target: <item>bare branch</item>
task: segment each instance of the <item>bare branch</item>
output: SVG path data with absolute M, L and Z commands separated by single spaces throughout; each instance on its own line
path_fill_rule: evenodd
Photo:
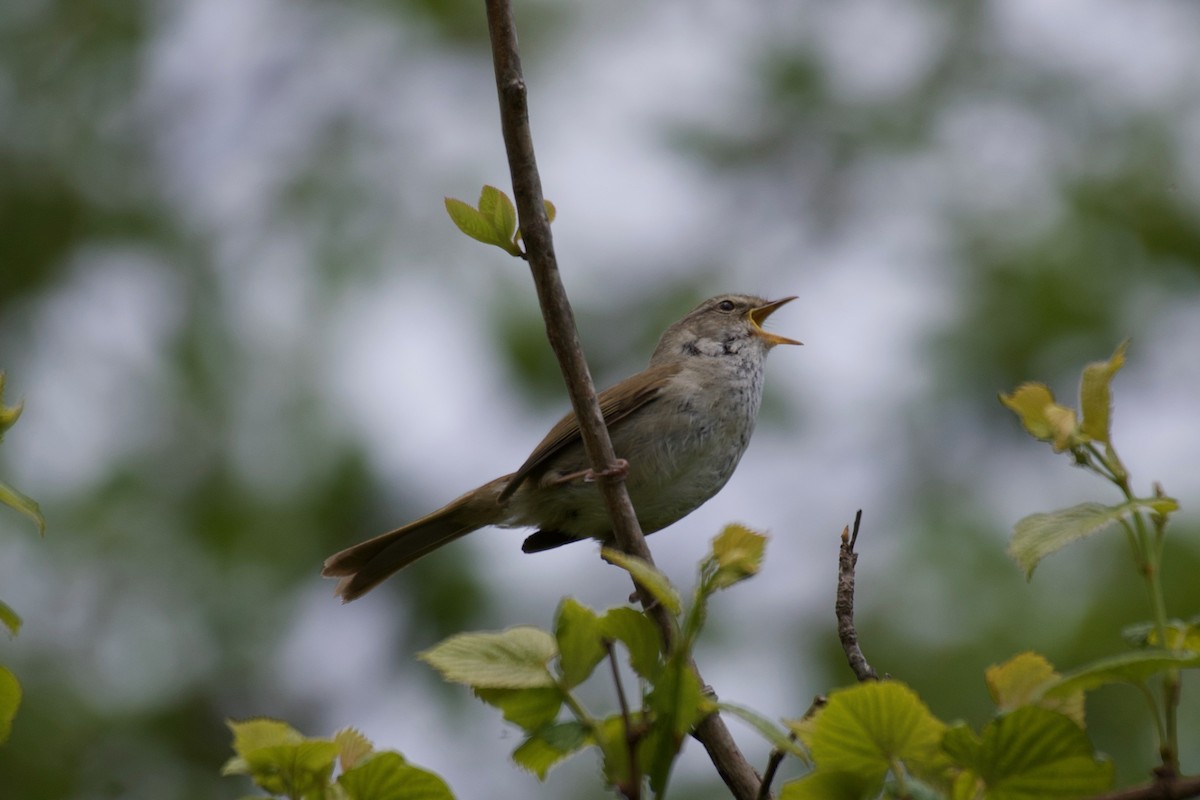
M 835 609 L 838 625 L 838 635 L 849 664 L 859 681 L 878 680 L 879 676 L 867 661 L 859 645 L 853 617 L 854 613 L 855 570 L 858 555 L 854 550 L 861 523 L 862 513 L 861 508 L 856 514 L 852 534 L 849 528 L 844 529 L 842 534 L 839 558 L 839 569 Z
M 582 440 L 601 492 L 612 521 L 615 540 L 620 550 L 653 563 L 620 473 L 612 470 L 618 464 L 595 394 L 594 385 L 579 343 L 573 315 L 560 279 L 531 137 L 525 84 L 520 62 L 515 25 L 509 0 L 485 0 L 500 109 L 501 122 L 523 241 L 546 326 L 548 339 L 561 367 L 573 408 L 580 425 Z M 702 743 L 724 781 L 738 800 L 754 800 L 762 782 L 737 747 L 720 717 L 715 713 L 698 723 L 693 735 Z M 643 607 L 661 629 L 669 649 L 675 629 L 670 614 L 638 587 Z
M 1154 781 L 1140 786 L 1132 787 L 1094 796 L 1089 800 L 1182 800 L 1189 798 L 1200 797 L 1200 775 L 1189 777 L 1176 777 L 1160 778 Z

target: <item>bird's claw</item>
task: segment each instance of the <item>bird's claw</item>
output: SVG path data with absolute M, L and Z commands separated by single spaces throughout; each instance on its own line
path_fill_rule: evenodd
M 628 474 L 629 468 L 629 463 L 626 459 L 620 458 L 616 458 L 616 460 L 606 468 L 598 472 L 590 469 L 584 471 L 583 478 L 584 482 L 593 482 L 600 478 L 606 477 L 619 478 L 623 478 Z

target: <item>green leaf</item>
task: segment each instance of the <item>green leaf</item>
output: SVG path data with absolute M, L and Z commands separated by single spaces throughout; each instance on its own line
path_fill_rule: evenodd
M 684 738 L 700 720 L 714 709 L 706 697 L 695 671 L 681 652 L 676 654 L 669 660 L 658 681 L 646 698 L 646 707 L 651 713 L 652 726 L 639 751 L 644 759 L 643 766 L 649 778 L 651 788 L 657 796 L 665 793 L 669 775 Z
M 1016 524 L 1007 552 L 1026 573 L 1026 578 L 1030 579 L 1038 563 L 1047 556 L 1078 540 L 1100 532 L 1110 527 L 1139 508 L 1152 508 L 1151 501 L 1139 499 L 1113 506 L 1092 502 L 1087 502 L 1068 508 L 1049 513 L 1030 514 Z
M 462 201 L 449 197 L 445 199 L 446 211 L 450 216 L 451 221 L 458 225 L 458 229 L 475 240 L 499 247 L 505 247 L 509 243 L 498 235 L 490 220 L 477 209 Z
M 3 405 L 3 395 L 6 376 L 4 372 L 0 370 L 0 440 L 2 440 L 4 433 L 15 424 L 23 410 L 23 402 L 18 402 L 15 406 L 7 407 Z
M 22 619 L 12 608 L 2 601 L 0 601 L 0 623 L 9 630 L 11 636 L 16 636 L 19 632 L 22 625 Z
M 13 722 L 21 701 L 22 691 L 19 682 L 13 673 L 4 667 L 0 665 L 0 745 L 9 739 Z
M 1097 758 L 1085 732 L 1068 717 L 1039 707 L 1025 706 L 990 723 L 978 738 L 962 725 L 949 729 L 943 741 L 944 750 L 971 776 L 956 779 L 955 796 L 960 796 L 973 783 L 985 786 L 984 797 L 990 800 L 1031 800 L 1080 797 L 1105 791 L 1113 782 L 1113 764 Z
M 1165 633 L 1166 637 L 1165 649 L 1176 651 L 1186 650 L 1200 653 L 1200 626 L 1194 622 L 1190 623 L 1177 619 L 1167 621 Z M 1125 627 L 1120 634 L 1132 646 L 1143 648 L 1150 647 L 1162 647 L 1155 622 L 1144 622 Z
M 633 787 L 641 781 L 634 779 L 630 760 L 629 741 L 624 718 L 620 715 L 612 715 L 598 722 L 593 731 L 596 743 L 600 748 L 602 755 L 602 766 L 605 778 L 609 785 L 615 787 L 625 796 L 631 796 Z M 640 721 L 635 718 L 632 722 L 636 728 Z
M 1027 431 L 1037 439 L 1052 442 L 1055 450 L 1059 452 L 1078 442 L 1078 428 L 1074 411 L 1055 402 L 1053 394 L 1043 383 L 1024 383 L 1009 395 L 1000 394 L 999 400 L 1016 414 Z
M 540 780 L 544 780 L 550 768 L 586 746 L 592 741 L 583 725 L 575 721 L 569 721 L 543 727 L 526 739 L 513 753 L 513 760 L 519 766 L 535 774 Z
M 45 522 L 37 502 L 13 488 L 0 481 L 0 503 L 8 506 L 30 518 L 37 526 L 40 534 L 44 535 L 45 529 Z
M 351 769 L 362 759 L 373 752 L 373 744 L 361 732 L 354 728 L 348 727 L 337 732 L 334 736 L 334 741 L 339 747 L 339 765 L 343 771 Z
M 603 559 L 629 572 L 633 579 L 669 611 L 673 614 L 679 614 L 682 608 L 682 602 L 678 593 L 667 577 L 653 566 L 640 558 L 628 555 L 614 548 L 602 547 L 601 554 Z
M 501 710 L 505 719 L 530 733 L 555 720 L 562 706 L 563 695 L 557 686 L 520 689 L 475 688 L 475 693 L 483 701 Z
M 555 685 L 547 664 L 557 655 L 556 640 L 548 633 L 532 626 L 518 626 L 499 632 L 476 632 L 459 634 L 448 638 L 431 649 L 418 653 L 418 657 L 437 669 L 445 680 L 461 683 L 477 688 L 528 688 Z
M 608 610 L 600 619 L 600 625 L 603 635 L 607 638 L 621 641 L 629 652 L 631 668 L 643 679 L 652 680 L 657 674 L 662 647 L 662 638 L 658 626 L 644 614 L 634 609 L 626 607 L 617 607 Z
M 1158 650 L 1141 650 L 1101 659 L 1064 675 L 1058 680 L 1042 687 L 1042 696 L 1050 698 L 1062 697 L 1078 691 L 1087 691 L 1112 683 L 1122 683 L 1139 684 L 1159 673 L 1174 669 L 1189 669 L 1200 668 L 1200 654 L 1188 651 L 1176 653 Z
M 233 741 L 232 746 L 235 753 L 242 758 L 255 751 L 274 746 L 298 744 L 304 740 L 303 735 L 288 724 L 279 720 L 259 717 L 241 721 L 227 720 L 226 723 L 233 733 Z
M 483 185 L 478 204 L 478 209 L 481 215 L 487 220 L 498 237 L 506 243 L 512 240 L 517 227 L 517 215 L 516 210 L 511 200 L 506 193 L 491 185 Z
M 341 775 L 336 783 L 345 791 L 346 800 L 454 800 L 453 795 L 446 784 L 438 775 L 410 764 L 398 753 L 389 751 L 370 754 L 356 766 Z
M 304 739 L 296 744 L 282 744 L 249 750 L 238 759 L 233 759 L 225 765 L 222 774 L 248 774 L 259 787 L 272 794 L 293 797 L 301 797 L 319 792 L 328 785 L 338 753 L 338 745 L 331 740 L 321 739 Z
M 869 784 L 881 781 L 895 761 L 904 761 L 914 772 L 935 762 L 945 727 L 910 688 L 895 680 L 865 683 L 830 693 L 827 704 L 816 717 L 810 744 L 812 758 L 821 770 L 845 771 L 860 774 Z
M 799 779 L 783 785 L 780 792 L 780 800 L 865 800 L 879 796 L 883 783 L 882 779 L 875 780 L 853 772 L 819 769 Z
M 757 731 L 776 749 L 794 756 L 800 759 L 807 764 L 810 760 L 806 751 L 776 723 L 753 710 L 736 704 L 725 702 L 720 702 L 716 705 L 720 711 L 734 715 L 751 726 Z
M 552 224 L 555 219 L 557 212 L 554 204 L 550 200 L 543 199 L 544 208 L 547 216 L 547 221 Z
M 1066 715 L 1082 727 L 1084 726 L 1084 694 L 1082 690 L 1068 693 L 1059 698 L 1043 698 L 1043 689 L 1061 678 L 1047 659 L 1036 653 L 1026 652 L 1018 655 L 1001 665 L 989 667 L 985 672 L 985 679 L 993 700 L 1001 712 L 1007 712 L 1026 705 L 1037 705 Z
M 1083 434 L 1098 442 L 1110 444 L 1111 380 L 1124 364 L 1126 350 L 1129 343 L 1127 339 L 1119 345 L 1108 361 L 1088 364 L 1083 371 L 1080 392 L 1081 408 L 1083 419 L 1080 428 Z
M 759 571 L 763 558 L 767 537 L 740 525 L 731 524 L 726 526 L 723 530 L 713 541 L 712 556 L 718 567 L 711 584 L 713 590 L 723 589 L 754 575 Z
M 559 667 L 566 687 L 570 688 L 583 683 L 606 654 L 600 622 L 595 612 L 571 598 L 565 598 L 560 605 L 555 620 L 555 635 L 559 656 Z

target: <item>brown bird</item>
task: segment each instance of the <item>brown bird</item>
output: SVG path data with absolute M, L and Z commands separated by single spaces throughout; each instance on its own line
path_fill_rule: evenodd
M 664 332 L 646 369 L 599 393 L 598 399 L 617 456 L 625 462 L 627 490 L 644 533 L 653 533 L 683 518 L 716 494 L 730 478 L 749 442 L 761 404 L 766 353 L 775 345 L 802 343 L 763 330 L 762 322 L 794 296 L 770 302 L 756 296 L 728 294 L 706 300 Z M 583 539 L 611 540 L 611 523 L 591 471 L 573 412 L 557 422 L 517 471 L 484 484 L 425 517 L 330 556 L 324 563 L 323 576 L 341 578 L 335 592 L 346 602 L 357 598 L 409 563 L 458 538 L 485 526 L 539 528 L 523 542 L 523 552 L 538 552 Z

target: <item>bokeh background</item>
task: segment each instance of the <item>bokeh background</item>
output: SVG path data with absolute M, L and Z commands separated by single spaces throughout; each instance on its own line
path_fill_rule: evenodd
M 566 405 L 523 263 L 460 236 L 443 213 L 443 195 L 473 200 L 483 182 L 508 186 L 480 2 L 395 0 L 25 0 L 0 4 L 0 365 L 27 411 L 0 448 L 0 477 L 41 501 L 49 529 L 41 540 L 22 517 L 0 510 L 0 593 L 27 624 L 0 652 L 27 692 L 10 742 L 0 749 L 0 796 L 25 799 L 242 797 L 249 783 L 217 776 L 229 752 L 225 717 L 280 716 L 313 736 L 349 725 L 445 776 L 459 797 L 605 797 L 590 754 L 553 771 L 544 787 L 506 760 L 518 733 L 460 687 L 443 685 L 413 654 L 458 630 L 548 623 L 564 594 L 600 608 L 624 602 L 629 583 L 586 544 L 526 558 L 519 532 L 488 530 L 432 556 L 359 602 L 340 607 L 317 572 L 325 554 L 419 515 L 517 464 Z M 995 394 L 1035 378 L 1073 399 L 1079 369 L 1132 336 L 1128 367 L 1116 378 L 1116 441 L 1142 493 L 1157 479 L 1184 504 L 1167 557 L 1169 609 L 1180 617 L 1200 611 L 1198 523 L 1200 351 L 1200 6 L 1190 0 L 968 0 L 523 1 L 516 4 L 543 184 L 557 205 L 556 248 L 598 383 L 641 369 L 661 329 L 707 295 L 732 290 L 801 297 L 773 318 L 773 328 L 807 343 L 771 354 L 761 427 L 735 478 L 716 500 L 650 542 L 662 567 L 682 586 L 724 522 L 739 521 L 772 534 L 763 574 L 719 597 L 698 660 L 719 695 L 775 715 L 800 715 L 815 694 L 852 681 L 837 649 L 832 613 L 838 533 L 862 507 L 859 632 L 875 666 L 913 684 L 939 716 L 982 724 L 991 712 L 981 670 L 1027 648 L 1065 668 L 1122 648 L 1119 629 L 1149 617 L 1144 592 L 1119 536 L 1099 537 L 1048 560 L 1029 584 L 1004 554 L 1007 531 L 1023 515 L 1117 494 L 1023 435 Z M 1145 708 L 1134 690 L 1112 687 L 1089 701 L 1091 733 L 1130 783 L 1155 761 Z M 674 782 L 679 797 L 723 796 L 700 748 L 690 745 Z M 1200 770 L 1200 715 L 1193 682 L 1185 683 L 1184 769 Z M 765 764 L 768 747 L 733 723 L 751 759 Z M 615 707 L 602 684 L 587 696 L 595 708 Z

